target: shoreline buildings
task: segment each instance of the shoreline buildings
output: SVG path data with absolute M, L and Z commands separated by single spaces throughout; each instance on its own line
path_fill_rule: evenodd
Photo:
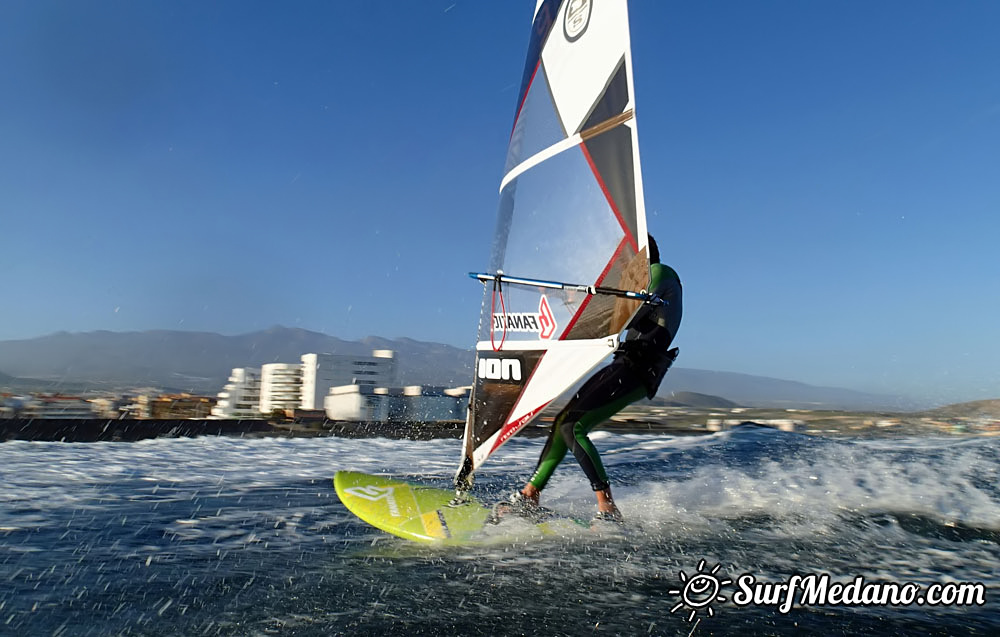
M 251 419 L 260 417 L 260 404 L 261 370 L 256 368 L 233 368 L 229 381 L 218 395 L 216 405 L 211 412 L 211 418 L 228 419 Z
M 118 395 L 102 393 L 88 397 L 41 393 L 22 396 L 0 394 L 0 418 L 57 419 L 192 420 L 261 420 L 276 416 L 305 421 L 330 420 L 384 422 L 431 422 L 465 420 L 471 387 L 446 388 L 441 386 L 397 386 L 398 361 L 393 350 L 373 350 L 370 355 L 303 354 L 300 363 L 268 363 L 259 368 L 245 367 L 233 368 L 227 382 L 214 398 L 183 393 L 163 393 L 155 388 L 143 388 Z
M 315 410 L 324 409 L 324 400 L 332 388 L 350 385 L 377 387 L 388 387 L 396 382 L 397 362 L 393 350 L 374 350 L 370 356 L 356 356 L 329 354 L 306 354 L 301 357 L 302 383 L 300 409 Z
M 77 396 L 68 396 L 56 394 L 32 397 L 24 401 L 19 414 L 22 418 L 35 419 L 87 419 L 95 417 L 96 413 L 93 405 L 85 399 Z
M 397 360 L 392 350 L 373 350 L 370 356 L 310 353 L 302 355 L 300 363 L 269 363 L 259 368 L 234 368 L 227 384 L 219 394 L 216 406 L 212 411 L 212 418 L 225 419 L 267 417 L 277 410 L 287 413 L 298 410 L 315 413 L 320 412 L 331 420 L 364 421 L 416 421 L 464 420 L 470 387 L 454 388 L 415 386 L 397 387 Z
M 269 415 L 274 409 L 291 410 L 298 408 L 301 402 L 302 368 L 299 364 L 274 363 L 262 365 L 261 373 L 259 412 Z
M 430 386 L 374 387 L 367 385 L 349 385 L 332 388 L 325 399 L 325 413 L 330 420 L 353 421 L 374 421 L 425 422 L 455 420 L 465 420 L 467 405 L 471 387 L 447 388 Z

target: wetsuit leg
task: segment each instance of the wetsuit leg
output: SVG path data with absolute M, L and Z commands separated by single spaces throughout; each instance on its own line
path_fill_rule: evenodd
M 576 422 L 568 421 L 560 428 L 561 437 L 566 441 L 591 484 L 593 491 L 602 491 L 609 488 L 607 476 L 599 455 L 588 435 L 588 433 L 625 407 L 640 399 L 645 398 L 647 393 L 645 386 L 640 385 L 629 392 L 625 393 L 605 404 L 583 413 Z
M 573 445 L 572 438 L 568 439 L 561 433 L 568 417 L 572 414 L 574 419 L 569 421 L 571 426 L 579 417 L 577 404 L 583 395 L 589 395 L 588 387 L 600 385 L 599 379 L 609 375 L 614 365 L 601 370 L 585 383 L 581 389 L 559 413 L 555 418 L 549 436 L 541 454 L 536 470 L 530 481 L 537 489 L 542 490 L 550 479 L 554 471 L 564 458 L 569 448 Z M 585 433 L 583 436 L 590 449 L 594 449 Z M 600 462 L 595 449 L 592 455 Z
M 540 490 L 544 488 L 558 464 L 562 461 L 568 449 L 572 450 L 595 490 L 607 489 L 607 477 L 598 453 L 586 434 L 626 406 L 645 396 L 645 388 L 633 372 L 620 363 L 613 363 L 589 379 L 556 418 L 535 472 L 530 482 Z
M 558 421 L 558 415 L 552 427 L 547 441 L 540 456 L 539 462 L 530 482 L 534 486 L 540 491 L 544 488 L 556 468 L 564 458 L 568 448 L 563 438 L 559 433 Z

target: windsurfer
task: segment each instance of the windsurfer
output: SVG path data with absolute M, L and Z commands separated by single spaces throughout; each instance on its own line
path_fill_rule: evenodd
M 621 514 L 614 501 L 606 472 L 599 455 L 588 435 L 592 430 L 625 407 L 642 398 L 654 396 L 664 376 L 676 357 L 679 350 L 669 348 L 680 324 L 682 312 L 682 287 L 677 273 L 669 266 L 659 263 L 659 252 L 653 237 L 649 235 L 650 277 L 650 292 L 661 300 L 661 304 L 645 303 L 626 327 L 626 337 L 620 345 L 611 364 L 597 372 L 585 383 L 556 417 L 534 474 L 527 484 L 511 497 L 512 504 L 527 513 L 537 508 L 540 494 L 567 451 L 571 450 L 589 480 L 597 498 L 598 510 L 595 520 L 621 521 Z

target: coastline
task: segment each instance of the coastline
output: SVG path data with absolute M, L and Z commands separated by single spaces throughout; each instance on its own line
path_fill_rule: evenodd
M 954 414 L 849 412 L 814 410 L 762 409 L 700 409 L 639 405 L 626 409 L 612 417 L 600 430 L 618 434 L 707 435 L 749 424 L 795 434 L 871 438 L 889 438 L 907 436 L 939 436 L 1000 435 L 1000 420 L 992 416 L 971 416 Z M 460 439 L 464 431 L 465 421 L 395 422 L 336 421 L 327 419 L 277 421 L 261 419 L 243 420 L 176 419 L 168 420 L 136 419 L 46 419 L 13 418 L 0 420 L 0 441 L 75 442 L 130 442 L 165 437 L 169 438 L 211 436 L 304 438 L 309 437 L 380 438 L 408 440 Z M 549 435 L 554 413 L 544 413 L 537 421 L 518 433 L 519 437 L 537 438 Z

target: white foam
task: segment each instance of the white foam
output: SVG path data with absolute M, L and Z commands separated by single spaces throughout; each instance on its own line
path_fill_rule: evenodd
M 730 433 L 693 437 L 622 435 L 602 432 L 597 442 L 610 472 L 631 471 L 627 486 L 615 487 L 620 504 L 648 523 L 703 525 L 713 518 L 762 514 L 828 523 L 831 517 L 847 512 L 909 512 L 986 529 L 1000 529 L 1000 505 L 996 491 L 988 491 L 986 476 L 996 475 L 996 440 L 919 439 L 805 444 L 786 460 L 762 459 L 743 469 L 719 461 L 676 472 L 672 467 L 688 453 L 710 450 L 734 441 Z M 103 506 L 102 499 L 113 498 L 103 487 L 129 480 L 148 484 L 128 496 L 166 501 L 190 498 L 193 494 L 229 493 L 304 481 L 328 481 L 338 469 L 425 477 L 440 482 L 451 480 L 462 445 L 458 440 L 407 441 L 383 439 L 250 439 L 205 437 L 194 439 L 161 439 L 130 443 L 81 444 L 10 442 L 0 445 L 0 476 L 6 487 L 0 494 L 4 512 L 18 506 L 39 511 L 62 507 Z M 573 458 L 569 455 L 546 490 L 546 501 L 586 514 L 594 500 Z M 536 439 L 514 439 L 498 452 L 480 474 L 526 479 L 533 469 L 543 442 Z M 21 512 L 13 523 L 8 513 L 0 512 L 0 526 L 44 523 Z

